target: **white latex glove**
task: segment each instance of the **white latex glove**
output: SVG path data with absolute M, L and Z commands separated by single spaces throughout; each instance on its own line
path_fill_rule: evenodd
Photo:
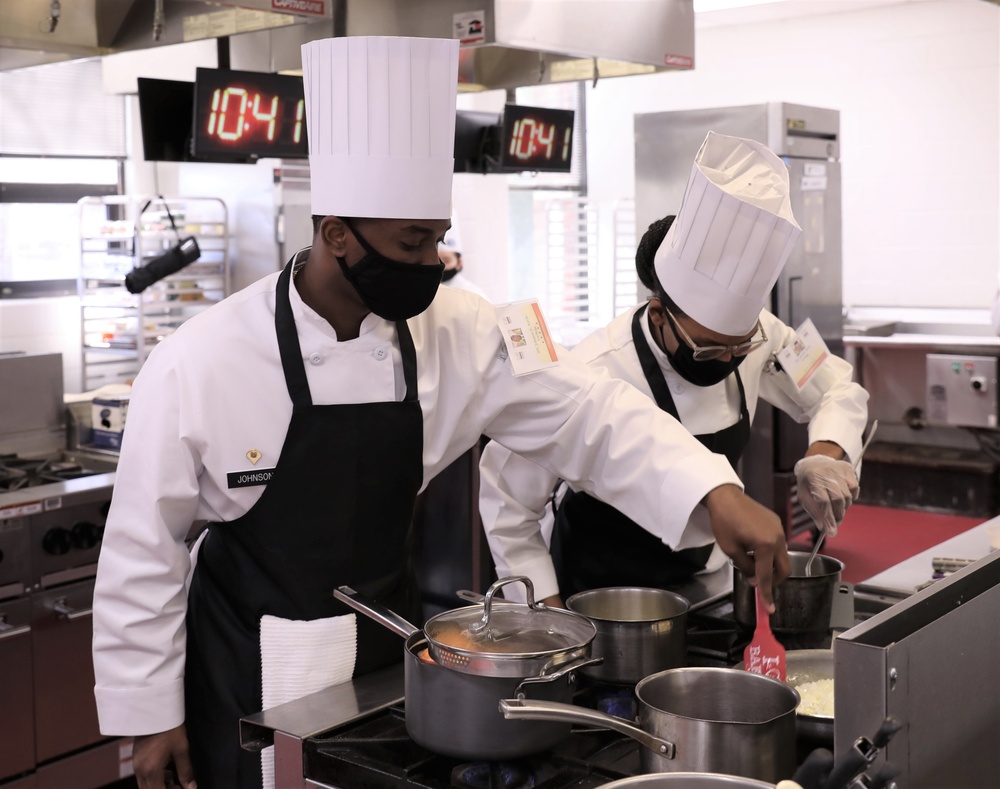
M 822 455 L 812 455 L 801 458 L 794 467 L 798 488 L 798 498 L 804 509 L 813 519 L 819 529 L 829 537 L 836 537 L 838 524 L 842 522 L 845 512 L 859 494 L 859 482 L 853 467 L 849 462 Z

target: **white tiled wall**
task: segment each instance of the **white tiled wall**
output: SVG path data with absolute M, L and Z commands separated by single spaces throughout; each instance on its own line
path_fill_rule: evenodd
M 27 353 L 63 353 L 64 390 L 68 392 L 80 392 L 81 370 L 80 353 L 81 337 L 79 299 L 74 296 L 53 298 L 0 300 L 0 352 L 23 351 Z

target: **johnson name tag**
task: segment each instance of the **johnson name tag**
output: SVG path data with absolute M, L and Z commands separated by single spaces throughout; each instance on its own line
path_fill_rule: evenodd
M 228 489 L 238 488 L 253 486 L 266 485 L 271 479 L 275 470 L 274 468 L 268 468 L 266 469 L 256 469 L 244 471 L 230 472 L 227 475 Z

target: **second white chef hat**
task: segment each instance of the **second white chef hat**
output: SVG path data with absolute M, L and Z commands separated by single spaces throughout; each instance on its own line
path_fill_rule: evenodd
M 733 336 L 743 336 L 752 330 L 776 280 L 801 233 L 790 208 L 788 167 L 770 150 L 756 141 L 709 132 L 695 159 L 679 212 L 653 259 L 657 278 L 668 296 L 689 316 L 712 331 Z
M 329 38 L 310 42 L 301 47 L 309 147 L 312 214 L 354 217 L 413 219 L 448 219 L 451 209 L 459 41 L 444 39 L 362 36 Z

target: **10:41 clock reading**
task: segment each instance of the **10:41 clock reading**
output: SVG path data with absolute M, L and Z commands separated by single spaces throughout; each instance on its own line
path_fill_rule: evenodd
M 574 111 L 552 108 L 530 107 L 508 103 L 505 107 L 502 126 L 503 132 L 501 155 L 501 169 L 505 171 L 542 171 L 569 172 L 571 168 L 574 116 Z
M 251 101 L 249 90 L 239 87 L 227 87 L 213 91 L 206 131 L 209 137 L 216 136 L 221 140 L 237 142 L 246 134 L 263 138 L 268 144 L 277 142 L 276 131 L 279 120 L 280 96 L 271 96 L 269 101 L 259 93 L 255 93 Z M 290 136 L 291 142 L 297 144 L 302 141 L 304 114 L 304 98 L 295 103 L 292 129 Z M 254 126 L 251 119 L 261 125 Z
M 234 161 L 251 161 L 257 158 L 270 157 L 302 158 L 308 155 L 307 135 L 303 84 L 301 77 L 253 72 L 198 68 L 196 74 L 194 155 L 228 158 Z

